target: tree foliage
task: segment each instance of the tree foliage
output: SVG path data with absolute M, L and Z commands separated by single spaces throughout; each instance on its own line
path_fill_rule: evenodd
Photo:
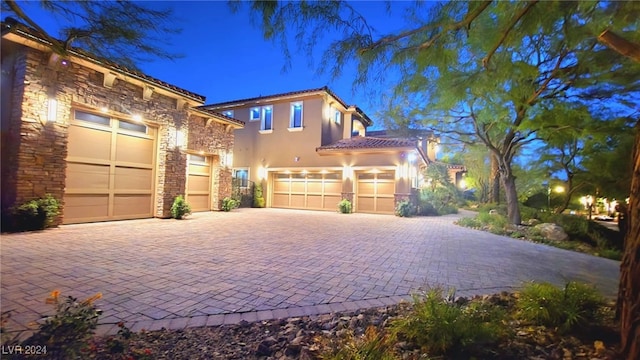
M 59 34 L 50 34 L 33 19 L 34 3 L 28 4 L 10 0 L 2 0 L 2 11 L 40 32 L 52 45 L 52 50 L 64 56 L 72 46 L 83 49 L 96 56 L 133 68 L 141 61 L 150 61 L 157 58 L 172 59 L 181 56 L 167 51 L 167 40 L 171 34 L 178 34 L 181 29 L 174 27 L 172 20 L 172 9 L 159 9 L 146 3 L 123 1 L 62 1 L 40 0 L 37 4 L 53 17 L 64 21 L 67 25 L 62 27 Z
M 266 39 L 278 39 L 289 56 L 287 34 L 294 33 L 298 46 L 312 54 L 319 38 L 331 30 L 339 35 L 326 49 L 319 67 L 336 76 L 349 61 L 355 60 L 358 72 L 355 83 L 363 83 L 392 68 L 400 72 L 401 77 L 394 90 L 393 99 L 398 106 L 388 114 L 396 120 L 407 124 L 418 123 L 455 140 L 471 144 L 482 143 L 497 158 L 511 223 L 520 223 L 515 177 L 512 167 L 514 159 L 524 146 L 538 139 L 538 132 L 545 130 L 562 131 L 565 127 L 560 114 L 553 112 L 559 104 L 584 105 L 594 114 L 628 115 L 637 101 L 640 84 L 637 74 L 640 68 L 629 59 L 613 56 L 612 51 L 598 42 L 597 37 L 606 28 L 634 39 L 640 38 L 637 20 L 640 16 L 640 5 L 634 2 L 565 2 L 561 1 L 497 2 L 492 1 L 474 2 L 418 3 L 405 9 L 405 28 L 395 33 L 378 35 L 371 23 L 349 3 L 325 2 L 275 3 L 253 2 L 253 9 L 259 13 Z

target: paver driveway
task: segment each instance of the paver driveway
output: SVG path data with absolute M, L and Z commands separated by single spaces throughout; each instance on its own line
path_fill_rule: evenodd
M 124 321 L 134 329 L 178 328 L 305 315 L 393 304 L 426 287 L 440 285 L 457 288 L 460 295 L 490 293 L 516 287 L 529 280 L 548 281 L 561 285 L 573 279 L 594 283 L 605 295 L 614 296 L 617 286 L 619 262 L 498 236 L 457 226 L 452 223 L 459 216 L 399 218 L 394 216 L 269 209 L 239 209 L 230 213 L 197 213 L 182 221 L 153 219 L 65 226 L 45 232 L 3 235 L 1 242 L 1 305 L 3 311 L 12 310 L 11 330 L 23 330 L 29 322 L 52 310 L 44 301 L 51 290 L 58 289 L 62 294 L 83 298 L 102 291 L 103 297 L 98 303 L 103 312 L 100 333 L 113 333 L 117 321 Z

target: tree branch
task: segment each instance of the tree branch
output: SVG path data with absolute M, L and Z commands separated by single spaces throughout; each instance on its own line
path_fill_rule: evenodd
M 534 0 L 529 2 L 528 2 L 526 6 L 516 15 L 504 30 L 502 36 L 494 46 L 489 52 L 482 60 L 483 67 L 487 68 L 488 64 L 490 60 L 493 55 L 506 39 L 511 31 L 515 26 L 524 16 L 539 0 Z
M 628 57 L 637 62 L 640 62 L 640 45 L 629 41 L 622 37 L 609 30 L 605 30 L 598 36 L 598 40 L 604 44 L 608 47 L 622 55 Z

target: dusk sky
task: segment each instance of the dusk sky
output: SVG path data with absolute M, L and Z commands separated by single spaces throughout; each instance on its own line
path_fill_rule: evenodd
M 378 99 L 368 98 L 363 90 L 353 90 L 354 66 L 347 68 L 339 79 L 332 80 L 329 74 L 317 76 L 315 67 L 311 67 L 306 56 L 295 54 L 296 46 L 291 47 L 293 56 L 291 69 L 283 73 L 285 58 L 279 45 L 264 39 L 259 28 L 251 21 L 246 3 L 238 13 L 233 13 L 226 1 L 149 2 L 148 6 L 173 7 L 175 18 L 175 26 L 182 29 L 181 34 L 173 35 L 169 40 L 172 45 L 168 50 L 185 56 L 175 60 L 159 59 L 153 62 L 139 64 L 141 70 L 147 74 L 205 96 L 207 104 L 232 100 L 321 87 L 327 85 L 349 104 L 357 105 L 373 118 L 376 128 L 382 125 L 382 120 L 375 116 L 380 107 Z M 402 28 L 399 9 L 392 12 L 396 19 L 389 17 L 385 10 L 385 4 L 380 1 L 357 1 L 353 5 L 367 17 L 368 21 L 381 32 L 385 33 Z M 52 34 L 59 37 L 58 29 L 64 24 L 62 19 L 54 19 L 34 3 L 22 4 L 36 22 Z M 318 50 L 313 63 L 318 64 L 322 52 Z

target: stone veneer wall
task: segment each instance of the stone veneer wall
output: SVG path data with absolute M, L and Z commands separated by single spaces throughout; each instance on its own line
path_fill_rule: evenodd
M 158 127 L 156 202 L 155 217 L 168 217 L 174 197 L 185 192 L 186 174 L 186 154 L 176 147 L 176 127 L 187 133 L 190 124 L 187 106 L 177 110 L 177 100 L 154 92 L 149 100 L 142 99 L 143 89 L 118 78 L 110 89 L 103 85 L 103 74 L 75 63 L 49 65 L 49 54 L 26 47 L 18 47 L 14 65 L 13 110 L 8 138 L 12 140 L 8 146 L 15 156 L 15 162 L 3 163 L 16 168 L 3 174 L 2 194 L 4 199 L 13 200 L 18 204 L 50 193 L 59 200 L 63 201 L 66 173 L 66 163 L 69 119 L 72 115 L 72 106 L 78 104 L 97 109 L 107 107 L 114 118 L 119 114 L 141 114 L 144 119 L 150 121 L 149 125 Z M 233 144 L 233 133 L 225 133 L 223 125 L 215 123 L 203 130 L 197 126 L 189 132 L 190 149 L 211 152 L 231 151 Z M 58 102 L 56 123 L 46 123 L 48 99 L 54 95 Z M 230 194 L 231 181 L 219 175 L 220 192 Z M 5 197 L 5 192 L 11 195 Z
M 223 164 L 227 154 L 232 154 L 234 142 L 234 137 L 233 130 L 228 129 L 227 125 L 213 121 L 208 125 L 206 124 L 207 120 L 197 116 L 192 116 L 189 120 L 188 148 L 190 151 L 203 152 L 209 156 L 213 155 L 212 164 L 212 172 L 213 192 L 211 196 L 212 209 L 220 210 L 222 199 L 232 196 L 232 175 L 231 164 Z

